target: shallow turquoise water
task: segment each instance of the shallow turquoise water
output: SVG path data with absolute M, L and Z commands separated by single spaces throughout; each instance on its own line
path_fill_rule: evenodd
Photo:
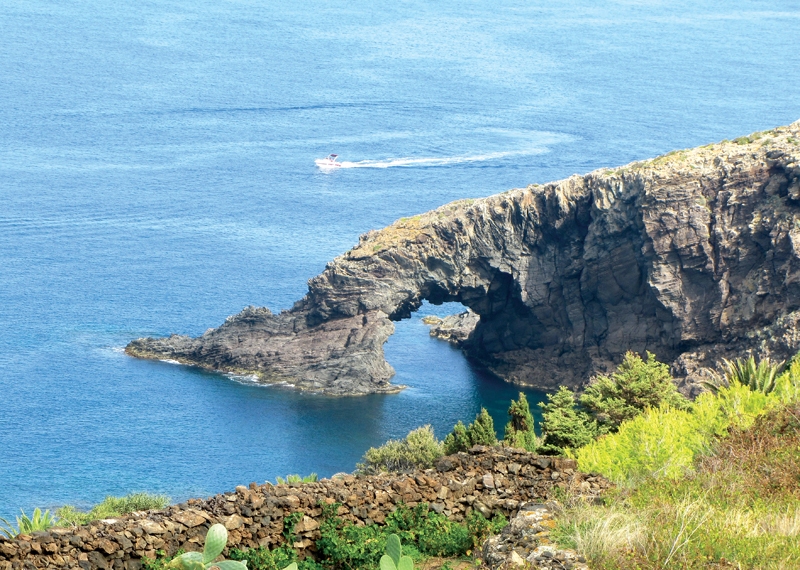
M 0 4 L 0 436 L 0 516 L 11 516 L 21 507 L 94 503 L 105 495 L 140 490 L 164 492 L 179 500 L 293 472 L 329 474 L 351 469 L 366 448 L 429 422 L 441 436 L 458 419 L 471 419 L 482 404 L 491 408 L 499 425 L 514 388 L 473 370 L 456 350 L 431 339 L 417 318 L 402 322 L 385 349 L 401 383 L 412 386 L 400 395 L 334 399 L 254 386 L 183 367 L 130 359 L 119 351 L 132 337 L 177 333 L 199 334 L 250 303 L 283 309 L 304 294 L 307 280 L 322 270 L 326 261 L 357 243 L 358 234 L 458 198 L 481 196 L 773 127 L 800 118 L 797 32 L 799 2 L 704 2 L 618 1 L 592 4 L 524 2 L 405 2 L 379 7 L 367 2 L 278 5 L 244 1 L 142 2 L 123 7 L 113 2 L 6 0 Z M 323 174 L 314 168 L 312 160 L 333 151 L 350 162 L 372 161 L 371 166 Z

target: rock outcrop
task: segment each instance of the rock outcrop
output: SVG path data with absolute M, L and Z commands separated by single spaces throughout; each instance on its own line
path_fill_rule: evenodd
M 707 366 L 714 366 L 721 358 L 751 354 L 786 359 L 800 349 L 800 254 L 800 127 L 800 122 L 729 142 L 673 153 L 654 159 L 475 200 L 462 200 L 362 236 L 358 245 L 328 264 L 324 272 L 310 281 L 308 294 L 290 310 L 274 315 L 265 309 L 249 308 L 198 338 L 137 339 L 125 349 L 133 356 L 175 360 L 216 370 L 257 374 L 265 382 L 286 382 L 301 388 L 336 394 L 360 394 L 398 390 L 388 382 L 393 372 L 385 360 L 381 346 L 393 331 L 392 322 L 407 317 L 424 302 L 458 301 L 481 317 L 463 347 L 468 355 L 507 380 L 551 390 L 559 385 L 580 386 L 595 372 L 609 370 L 627 350 L 653 352 L 690 386 Z
M 480 316 L 470 310 L 464 312 L 442 318 L 434 317 L 424 317 L 423 322 L 431 327 L 430 336 L 449 342 L 456 346 L 462 346 L 470 337 L 480 319 Z
M 551 541 L 551 531 L 557 527 L 556 516 L 563 508 L 555 501 L 550 501 L 544 504 L 532 502 L 520 505 L 519 510 L 500 534 L 487 539 L 482 546 L 481 559 L 485 567 L 494 570 L 510 570 L 515 568 L 549 570 L 589 570 L 585 557 L 573 549 L 561 549 Z

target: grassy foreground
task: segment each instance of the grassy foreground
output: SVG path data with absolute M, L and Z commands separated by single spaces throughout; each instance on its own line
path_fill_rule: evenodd
M 800 402 L 778 404 L 757 416 L 749 427 L 732 427 L 726 436 L 714 440 L 710 448 L 697 456 L 692 464 L 678 475 L 641 477 L 638 473 L 629 481 L 624 480 L 615 494 L 607 498 L 605 506 L 587 506 L 576 502 L 566 508 L 555 536 L 562 545 L 575 548 L 584 554 L 593 569 L 696 568 L 740 568 L 781 569 L 800 568 Z

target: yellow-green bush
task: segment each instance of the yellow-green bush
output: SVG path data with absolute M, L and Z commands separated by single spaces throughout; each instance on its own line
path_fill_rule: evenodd
M 767 394 L 735 381 L 713 393 L 705 393 L 698 397 L 687 411 L 666 406 L 657 409 L 649 408 L 643 414 L 621 424 L 617 433 L 605 435 L 574 452 L 581 470 L 600 473 L 619 484 L 631 485 L 649 477 L 680 477 L 691 468 L 698 454 L 706 451 L 715 439 L 725 435 L 729 428 L 748 429 L 759 416 L 783 403 L 796 402 L 800 393 L 800 363 L 794 361 L 789 369 L 777 379 L 775 390 Z
M 690 412 L 665 406 L 657 409 L 647 409 L 643 414 L 621 424 L 617 433 L 604 436 L 576 451 L 579 468 L 584 472 L 599 472 L 618 484 L 630 485 L 651 476 L 678 477 L 691 467 L 697 454 L 708 448 L 712 437 L 709 431 L 699 425 L 701 420 Z

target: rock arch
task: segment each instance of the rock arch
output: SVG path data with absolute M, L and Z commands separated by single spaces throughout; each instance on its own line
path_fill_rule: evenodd
M 776 130 L 769 145 L 727 143 L 673 154 L 613 171 L 600 171 L 541 186 L 536 185 L 477 200 L 462 200 L 363 235 L 355 247 L 329 263 L 323 273 L 309 281 L 309 292 L 288 311 L 275 315 L 263 308 L 248 308 L 199 338 L 137 339 L 125 349 L 134 356 L 172 359 L 217 370 L 256 373 L 266 382 L 286 381 L 300 388 L 339 394 L 390 392 L 403 388 L 389 383 L 393 371 L 384 358 L 382 345 L 393 331 L 392 321 L 407 317 L 425 301 L 458 301 L 481 316 L 464 349 L 473 358 L 506 379 L 548 389 L 564 384 L 578 387 L 595 371 L 608 369 L 626 350 L 649 351 L 673 365 L 675 374 L 693 381 L 702 367 L 728 355 L 752 352 L 784 358 L 800 348 L 800 336 L 795 332 L 800 296 L 796 243 L 800 244 L 800 149 L 795 142 L 800 123 Z

